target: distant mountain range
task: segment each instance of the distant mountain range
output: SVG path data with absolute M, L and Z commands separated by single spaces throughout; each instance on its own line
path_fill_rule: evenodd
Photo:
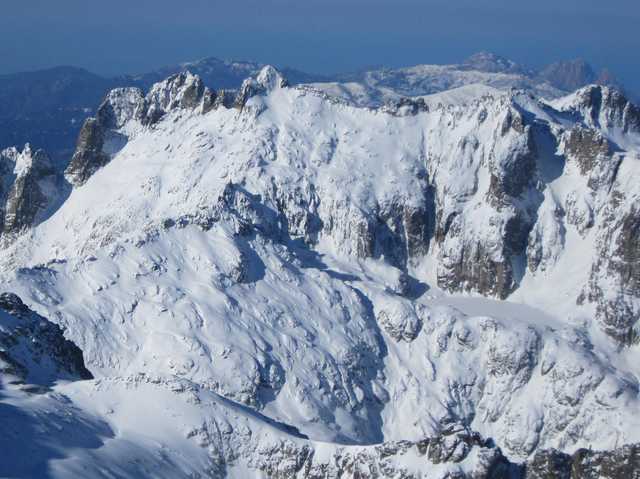
M 395 69 L 381 68 L 340 75 L 330 82 L 323 80 L 313 86 L 332 96 L 341 97 L 360 106 L 379 106 L 390 101 L 396 101 L 403 97 L 420 97 L 471 85 L 479 84 L 507 91 L 512 88 L 526 90 L 544 98 L 551 99 L 558 98 L 589 84 L 599 84 L 623 89 L 608 71 L 596 72 L 588 63 L 580 59 L 553 63 L 540 70 L 536 70 L 519 65 L 508 59 L 491 53 L 481 52 L 470 57 L 460 64 L 446 65 L 432 65 L 424 64 Z
M 73 153 L 80 128 L 87 117 L 91 116 L 108 91 L 116 87 L 138 87 L 146 91 L 152 85 L 173 74 L 187 70 L 201 77 L 205 85 L 215 89 L 237 89 L 245 78 L 257 74 L 264 65 L 256 62 L 222 60 L 215 58 L 207 58 L 199 61 L 168 66 L 148 73 L 106 78 L 80 68 L 63 66 L 44 70 L 0 76 L 0 149 L 29 142 L 48 151 L 55 163 L 67 163 Z M 419 65 L 398 69 L 378 68 L 329 76 L 312 74 L 289 68 L 280 69 L 292 84 L 309 84 L 332 96 L 337 96 L 361 106 L 377 106 L 387 101 L 402 97 L 427 95 L 461 86 L 478 83 L 501 89 L 516 88 L 530 90 L 543 97 L 554 98 L 591 83 L 620 86 L 608 71 L 596 72 L 583 60 L 558 62 L 539 70 L 528 69 L 498 55 L 483 52 L 472 56 L 459 65 Z

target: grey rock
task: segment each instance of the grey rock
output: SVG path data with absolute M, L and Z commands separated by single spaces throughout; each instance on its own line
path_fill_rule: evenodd
M 598 159 L 609 156 L 611 152 L 611 147 L 607 139 L 599 132 L 595 130 L 580 128 L 573 128 L 568 134 L 566 141 L 566 152 L 571 160 L 576 162 L 581 173 L 586 176 L 595 169 Z
M 580 449 L 571 455 L 552 449 L 537 452 L 531 460 L 526 463 L 525 468 L 524 479 L 635 479 L 640 478 L 640 444 L 631 444 L 609 451 L 594 451 L 586 449 Z
M 2 162 L 3 176 L 0 201 L 2 212 L 0 230 L 5 236 L 21 232 L 42 220 L 48 209 L 54 206 L 57 196 L 61 195 L 64 189 L 62 178 L 53 166 L 47 154 L 42 150 L 33 151 L 28 143 L 21 152 L 14 148 L 0 152 L 0 162 Z
M 471 161 L 470 167 L 476 169 L 474 181 L 455 196 L 448 192 L 446 185 L 437 189 L 435 239 L 439 246 L 438 285 L 449 292 L 463 291 L 474 292 L 504 299 L 516 289 L 523 269 L 522 258 L 526 256 L 528 238 L 536 219 L 536 211 L 542 200 L 539 184 L 538 161 L 540 157 L 532 126 L 527 124 L 517 105 L 510 101 L 500 104 L 500 110 L 494 113 L 501 122 L 501 129 L 494 133 L 493 142 L 481 146 L 473 136 L 465 137 L 457 146 L 456 153 Z M 480 169 L 486 170 L 489 175 L 489 186 L 483 191 L 479 191 L 478 178 L 486 173 Z M 486 226 L 479 231 L 477 227 L 480 213 Z M 491 207 L 479 209 L 477 201 L 485 203 Z M 475 108 L 483 109 L 481 103 Z
M 145 99 L 145 112 L 142 118 L 143 124 L 152 125 L 158 122 L 167 112 L 180 109 L 193 110 L 202 105 L 207 89 L 202 81 L 199 77 L 186 72 L 174 75 L 159 83 L 153 86 Z M 206 97 L 207 109 L 212 104 L 210 92 Z
M 518 286 L 512 259 L 524 253 L 526 248 L 528 231 L 532 227 L 516 213 L 512 212 L 510 217 L 501 217 L 489 218 L 489 223 L 498 236 L 497 241 L 489 239 L 486 243 L 477 239 L 465 238 L 466 233 L 462 218 L 458 216 L 454 217 L 446 233 L 447 238 L 460 238 L 461 247 L 450 250 L 443 250 L 437 278 L 439 286 L 449 291 L 474 291 L 485 295 L 504 299 Z
M 60 327 L 31 311 L 16 294 L 2 293 L 0 297 L 0 379 L 20 384 L 25 383 L 46 387 L 61 379 L 73 380 L 80 379 L 91 379 L 92 375 L 85 367 L 81 350 L 73 343 L 65 339 Z
M 463 429 L 458 431 L 454 428 L 444 432 L 439 436 L 429 441 L 429 445 L 425 454 L 433 464 L 439 464 L 447 462 L 459 463 L 465 459 L 473 447 L 482 447 L 486 445 L 478 433 L 471 433 Z
M 206 87 L 200 78 L 186 71 L 172 76 L 161 82 L 154 85 L 145 97 L 139 88 L 117 88 L 108 93 L 98 110 L 95 118 L 88 118 L 81 129 L 73 157 L 65 171 L 65 177 L 73 186 L 81 186 L 97 171 L 108 163 L 115 152 L 129 140 L 119 131 L 129 120 L 138 120 L 143 126 L 151 127 L 159 121 L 169 112 L 177 110 L 198 111 L 203 114 L 207 113 L 218 106 L 219 99 L 217 95 Z
M 591 85 L 581 89 L 576 94 L 575 104 L 568 106 L 568 110 L 581 117 L 586 125 L 591 128 L 601 129 L 608 129 L 619 128 L 623 133 L 640 132 L 640 108 L 628 100 L 622 92 L 615 88 L 595 85 Z
M 76 150 L 70 163 L 65 171 L 65 176 L 72 185 L 79 186 L 85 183 L 94 173 L 107 164 L 110 160 L 109 155 L 103 151 L 105 140 L 105 130 L 96 118 L 89 118 L 85 122 L 79 135 Z
M 247 78 L 242 84 L 238 92 L 234 101 L 234 106 L 239 109 L 242 110 L 250 98 L 257 95 L 266 93 L 277 88 L 283 88 L 288 86 L 288 82 L 278 70 L 271 66 L 267 65 L 261 69 L 259 73 L 254 77 Z
M 620 212 L 621 199 L 614 196 L 608 208 L 608 219 L 602 229 L 602 234 L 598 241 L 599 254 L 592 267 L 587 296 L 589 301 L 597 305 L 596 314 L 604 329 L 608 334 L 625 344 L 630 344 L 638 340 L 638 333 L 634 328 L 640 317 L 640 210 L 633 204 L 625 211 Z M 605 295 L 605 288 L 610 292 Z
M 360 449 L 338 448 L 328 460 L 319 458 L 312 446 L 285 440 L 259 447 L 256 452 L 249 455 L 250 465 L 270 478 L 293 479 L 308 479 L 365 478 L 380 479 L 392 477 L 402 479 L 417 479 L 425 476 L 399 465 L 402 456 L 409 455 L 422 456 L 425 472 L 435 465 L 448 474 L 440 477 L 471 479 L 493 479 L 516 477 L 513 473 L 519 471 L 518 467 L 510 463 L 490 441 L 485 441 L 478 434 L 461 430 L 451 430 L 438 436 L 417 441 L 391 441 Z M 478 457 L 473 466 L 463 469 L 460 465 L 473 451 Z
M 421 317 L 417 313 L 411 302 L 400 298 L 389 297 L 381 301 L 381 305 L 376 305 L 376 319 L 383 328 L 394 340 L 399 341 L 411 342 L 416 338 L 422 329 L 423 321 Z

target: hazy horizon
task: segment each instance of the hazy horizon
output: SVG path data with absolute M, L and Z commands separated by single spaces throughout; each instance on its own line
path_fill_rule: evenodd
M 640 48 L 640 38 L 634 32 L 640 18 L 640 5 L 630 0 L 615 0 L 606 4 L 590 0 L 567 0 L 561 3 L 542 0 L 533 5 L 515 5 L 504 0 L 491 0 L 481 5 L 470 0 L 447 2 L 436 0 L 400 0 L 391 5 L 381 0 L 353 0 L 346 4 L 333 0 L 326 0 L 322 3 L 300 4 L 287 0 L 268 2 L 248 1 L 213 3 L 203 0 L 192 0 L 188 6 L 177 6 L 167 0 L 127 2 L 118 0 L 103 4 L 69 0 L 58 2 L 4 0 L 0 22 L 0 73 L 5 74 L 66 65 L 76 66 L 106 76 L 128 73 L 140 73 L 180 62 L 209 57 L 270 63 L 316 73 L 331 73 L 356 70 L 369 65 L 401 66 L 423 63 L 456 63 L 479 51 L 491 51 L 527 66 L 538 67 L 555 61 L 583 58 L 597 69 L 606 67 L 630 89 L 640 91 L 640 64 L 632 53 Z

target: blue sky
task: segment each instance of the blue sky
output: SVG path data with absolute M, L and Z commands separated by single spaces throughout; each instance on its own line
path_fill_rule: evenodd
M 532 2 L 497 0 L 270 0 L 207 1 L 203 0 L 0 0 L 0 74 L 64 64 L 81 66 L 102 74 L 145 71 L 162 65 L 209 56 L 254 60 L 295 67 L 314 72 L 345 71 L 376 64 L 395 66 L 423 63 L 452 63 L 480 50 L 493 51 L 525 64 L 536 66 L 556 60 L 583 57 L 597 66 L 607 66 L 630 88 L 640 92 L 640 34 L 640 0 L 539 0 Z

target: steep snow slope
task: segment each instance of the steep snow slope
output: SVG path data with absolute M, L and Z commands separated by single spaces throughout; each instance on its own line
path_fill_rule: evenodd
M 112 91 L 95 119 L 88 122 L 67 176 L 76 186 L 61 208 L 36 228 L 28 230 L 1 253 L 4 288 L 17 292 L 33 309 L 61 325 L 80 348 L 96 381 L 60 386 L 55 390 L 110 431 L 91 451 L 61 458 L 52 469 L 59 476 L 107 468 L 118 457 L 122 475 L 221 474 L 305 477 L 355 476 L 361 466 L 382 475 L 442 477 L 457 470 L 483 477 L 508 464 L 502 454 L 470 430 L 492 439 L 512 461 L 524 461 L 548 447 L 573 452 L 581 446 L 609 449 L 640 440 L 636 326 L 640 278 L 637 260 L 638 138 L 637 109 L 607 89 L 596 86 L 549 105 L 521 92 L 453 92 L 437 103 L 404 101 L 380 110 L 355 108 L 304 88 L 290 88 L 274 69 L 266 67 L 230 101 L 205 88 L 197 77 L 181 74 L 156 85 L 147 96 L 134 89 Z

